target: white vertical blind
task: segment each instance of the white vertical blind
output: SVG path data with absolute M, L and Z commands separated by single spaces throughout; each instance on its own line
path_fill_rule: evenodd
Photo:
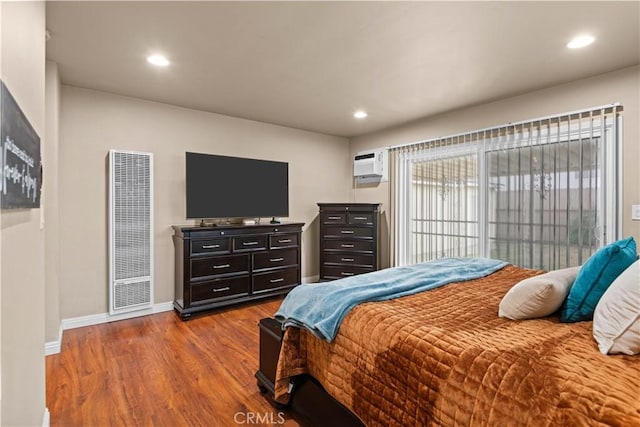
M 393 218 L 395 265 L 409 264 L 437 258 L 459 256 L 500 258 L 524 267 L 552 269 L 582 264 L 597 248 L 619 237 L 618 197 L 618 129 L 622 107 L 617 104 L 568 113 L 391 148 L 394 165 L 392 204 L 397 210 Z

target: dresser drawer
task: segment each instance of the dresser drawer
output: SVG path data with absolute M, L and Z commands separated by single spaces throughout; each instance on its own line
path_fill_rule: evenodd
M 346 224 L 346 220 L 347 216 L 345 212 L 326 212 L 321 214 L 321 222 L 324 224 Z
M 238 255 L 222 256 L 213 258 L 191 259 L 191 264 L 192 278 L 227 274 L 240 273 L 248 273 L 249 269 L 249 255 Z
M 269 247 L 272 249 L 286 247 L 299 246 L 298 238 L 298 234 L 279 234 L 277 235 L 273 235 L 269 236 Z
M 236 252 L 252 251 L 263 250 L 267 249 L 267 235 L 251 235 L 249 236 L 241 236 L 233 237 L 233 251 Z
M 369 267 L 345 266 L 335 266 L 323 265 L 321 268 L 321 277 L 329 279 L 338 279 L 366 273 L 373 271 L 373 268 Z
M 328 239 L 324 241 L 324 247 L 325 251 L 329 252 L 338 251 L 342 251 L 368 253 L 373 253 L 374 249 L 374 241 L 350 240 L 330 240 Z
M 284 249 L 282 250 L 274 250 L 269 252 L 257 253 L 253 254 L 253 269 L 256 270 L 288 266 L 293 266 L 297 265 L 298 259 L 298 249 Z
M 374 259 L 372 255 L 348 254 L 325 254 L 324 260 L 326 264 L 354 265 L 360 266 L 364 266 L 373 268 Z
M 207 303 L 214 300 L 229 298 L 234 298 L 249 294 L 249 286 L 250 282 L 248 275 L 243 277 L 223 278 L 191 285 L 191 302 L 193 305 Z
M 325 233 L 324 237 L 337 238 L 354 238 L 373 239 L 373 229 L 370 227 L 354 227 L 344 226 L 338 227 L 326 226 L 325 229 Z
M 373 213 L 359 213 L 351 212 L 347 214 L 347 224 L 352 224 L 373 225 Z
M 263 292 L 274 289 L 298 285 L 298 276 L 299 268 L 288 268 L 286 269 L 282 269 L 266 273 L 254 274 L 253 279 L 253 293 Z
M 213 254 L 230 253 L 230 243 L 228 238 L 212 238 L 214 239 L 200 240 L 191 240 L 191 253 L 195 255 L 198 254 Z

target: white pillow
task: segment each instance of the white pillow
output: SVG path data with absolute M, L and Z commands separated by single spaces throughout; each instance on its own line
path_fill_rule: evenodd
M 593 335 L 597 342 L 601 353 L 606 354 L 622 353 L 631 355 L 640 353 L 640 260 L 637 260 L 622 273 L 618 276 L 603 295 L 595 308 L 593 320 Z
M 537 276 L 525 279 L 513 286 L 504 296 L 499 306 L 499 316 L 515 320 L 520 320 L 536 318 L 547 316 L 558 310 L 566 298 L 577 275 L 580 267 L 573 267 L 565 269 L 556 270 Z

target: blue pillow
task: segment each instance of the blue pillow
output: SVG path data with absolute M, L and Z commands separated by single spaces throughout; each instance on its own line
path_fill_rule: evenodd
M 589 258 L 581 268 L 565 302 L 561 308 L 560 321 L 566 323 L 591 320 L 596 306 L 601 297 L 614 280 L 638 258 L 634 237 L 629 238 L 612 243 L 600 249 Z

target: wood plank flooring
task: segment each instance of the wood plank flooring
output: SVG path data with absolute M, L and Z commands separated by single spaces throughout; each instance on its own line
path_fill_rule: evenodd
M 274 409 L 258 391 L 254 375 L 258 368 L 259 318 L 272 316 L 280 305 L 281 298 L 265 302 L 222 310 L 184 322 L 173 312 L 169 312 L 127 320 L 64 331 L 61 354 L 46 356 L 46 401 L 51 417 L 51 426 L 206 426 L 267 425 L 306 426 L 305 420 L 293 418 L 288 412 Z

